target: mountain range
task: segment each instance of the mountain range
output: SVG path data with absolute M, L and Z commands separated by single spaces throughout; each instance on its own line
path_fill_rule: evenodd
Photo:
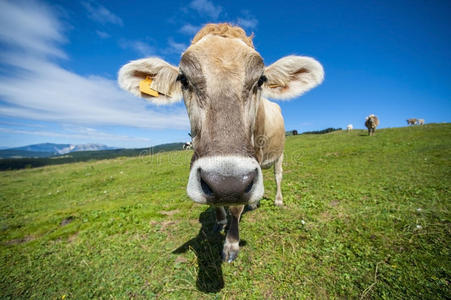
M 28 158 L 45 157 L 49 157 L 59 155 L 63 155 L 69 153 L 83 151 L 113 150 L 118 148 L 108 146 L 99 144 L 78 144 L 80 145 L 66 144 L 43 143 L 41 144 L 37 144 L 24 146 L 20 147 L 10 148 L 0 150 L 0 158 Z

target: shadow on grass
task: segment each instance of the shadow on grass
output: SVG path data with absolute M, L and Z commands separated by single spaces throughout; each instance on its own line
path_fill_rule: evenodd
M 215 209 L 210 207 L 200 214 L 199 220 L 202 225 L 198 235 L 185 243 L 172 252 L 174 254 L 184 253 L 189 250 L 193 251 L 197 257 L 198 267 L 198 274 L 196 284 L 198 290 L 207 293 L 215 293 L 220 291 L 224 286 L 224 281 L 222 271 L 222 256 L 221 256 L 225 235 L 215 230 L 216 218 Z M 240 246 L 246 245 L 246 241 L 242 240 L 240 242 Z M 225 228 L 226 233 L 228 228 Z
M 184 253 L 189 250 L 193 251 L 197 257 L 198 265 L 198 275 L 196 285 L 199 291 L 210 293 L 219 292 L 224 287 L 224 283 L 221 266 L 222 262 L 221 255 L 222 248 L 225 237 L 219 232 L 214 231 L 215 221 L 215 209 L 210 207 L 200 214 L 199 220 L 202 226 L 197 236 L 173 251 L 174 254 Z

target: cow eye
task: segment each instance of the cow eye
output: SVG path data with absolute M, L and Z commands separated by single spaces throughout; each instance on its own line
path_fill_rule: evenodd
M 267 81 L 267 77 L 264 75 L 262 75 L 259 79 L 257 83 L 258 87 L 260 87 L 264 84 L 263 83 Z
M 186 89 L 188 88 L 188 81 L 186 77 L 183 73 L 180 73 L 177 78 L 176 80 L 181 82 L 183 88 Z

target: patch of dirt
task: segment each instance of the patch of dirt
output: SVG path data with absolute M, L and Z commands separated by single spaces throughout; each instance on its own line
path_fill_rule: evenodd
M 339 156 L 339 153 L 337 152 L 332 152 L 330 153 L 326 153 L 325 156 L 328 157 L 332 156 L 337 157 Z
M 174 209 L 176 210 L 166 211 L 161 211 L 158 213 L 168 216 L 172 216 L 180 212 L 180 210 L 178 209 Z
M 161 225 L 161 226 L 160 230 L 162 231 L 166 231 L 166 230 L 169 226 L 174 225 L 180 222 L 178 221 L 173 221 L 167 220 L 169 221 L 164 221 L 160 223 Z
M 175 259 L 175 263 L 185 263 L 189 261 L 184 257 L 180 255 Z
M 324 222 L 326 222 L 330 220 L 331 220 L 332 217 L 331 216 L 329 212 L 327 211 L 322 212 L 319 216 L 319 219 Z
M 18 239 L 15 239 L 4 242 L 5 245 L 15 245 L 25 243 L 33 240 L 36 238 L 33 236 L 26 236 L 26 237 Z
M 76 239 L 79 233 L 78 232 L 68 237 L 67 241 L 70 243 L 74 242 Z
M 337 200 L 333 200 L 328 204 L 332 207 L 336 207 L 340 202 Z
M 200 224 L 199 220 L 197 219 L 190 219 L 189 222 L 191 225 L 196 225 Z
M 60 222 L 60 226 L 64 226 L 72 222 L 75 218 L 74 216 L 70 216 L 64 219 Z
M 160 231 L 168 233 L 171 231 L 170 228 L 170 227 L 179 223 L 181 222 L 178 220 L 169 220 L 159 221 L 153 220 L 148 223 L 152 226 L 155 226 L 160 225 L 160 228 L 158 228 L 157 226 L 156 231 Z

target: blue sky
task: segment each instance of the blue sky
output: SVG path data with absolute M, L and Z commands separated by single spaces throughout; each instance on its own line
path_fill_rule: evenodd
M 428 122 L 451 122 L 451 17 L 451 1 L 392 0 L 388 1 L 212 1 L 208 0 L 168 1 L 8 1 L 0 0 L 0 147 L 10 147 L 43 142 L 66 143 L 99 143 L 119 147 L 143 147 L 162 143 L 188 140 L 189 125 L 183 103 L 167 106 L 157 106 L 128 94 L 117 87 L 116 78 L 118 69 L 128 61 L 149 56 L 158 56 L 177 66 L 181 54 L 199 28 L 208 22 L 229 22 L 242 26 L 248 34 L 255 33 L 254 43 L 267 65 L 286 55 L 294 54 L 312 56 L 322 63 L 325 70 L 325 81 L 320 86 L 300 97 L 289 101 L 280 101 L 287 129 L 302 131 L 316 130 L 353 124 L 355 128 L 363 128 L 364 117 L 374 112 L 381 119 L 381 127 L 406 126 L 405 119 L 412 117 L 423 118 Z

